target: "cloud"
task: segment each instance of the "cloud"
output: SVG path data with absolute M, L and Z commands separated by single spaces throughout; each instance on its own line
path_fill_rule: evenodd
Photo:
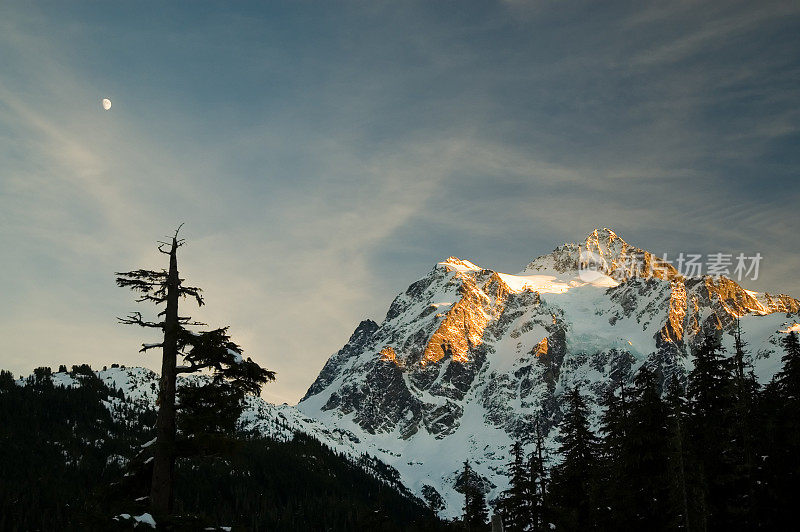
M 649 32 L 654 26 L 665 26 L 672 29 L 681 28 L 676 31 L 668 32 L 669 37 L 660 41 L 656 35 L 654 43 L 632 57 L 632 63 L 647 66 L 680 61 L 697 54 L 708 54 L 729 44 L 733 40 L 740 39 L 749 32 L 759 32 L 769 23 L 787 17 L 795 16 L 800 12 L 800 8 L 790 3 L 780 2 L 765 2 L 755 5 L 744 3 L 718 2 L 700 3 L 687 2 L 678 4 L 657 3 L 627 18 L 625 26 L 631 30 L 642 29 Z

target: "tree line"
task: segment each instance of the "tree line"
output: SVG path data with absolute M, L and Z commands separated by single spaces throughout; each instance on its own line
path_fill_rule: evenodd
M 51 368 L 37 368 L 33 375 L 20 383 L 8 372 L 0 370 L 0 531 L 59 530 L 133 530 L 133 524 L 113 519 L 123 513 L 135 515 L 148 511 L 148 500 L 133 500 L 147 494 L 153 469 L 144 463 L 153 454 L 141 446 L 152 438 L 157 411 L 132 402 L 123 392 L 107 385 L 88 365 L 73 366 L 69 374 L 81 384 L 70 387 L 57 386 Z M 423 503 L 385 480 L 394 473 L 371 457 L 348 459 L 314 439 L 300 434 L 283 440 L 238 432 L 228 435 L 228 446 L 217 445 L 218 452 L 179 458 L 176 462 L 173 515 L 159 519 L 158 530 L 200 530 L 225 525 L 237 530 L 324 530 L 339 531 L 362 530 L 446 530 L 446 526 Z M 106 405 L 115 402 L 113 414 Z
M 792 331 L 783 340 L 782 369 L 763 387 L 758 383 L 737 322 L 733 353 L 727 355 L 717 333 L 704 337 L 694 354 L 694 367 L 686 377 L 662 378 L 657 369 L 644 365 L 601 398 L 599 422 L 593 424 L 588 399 L 577 386 L 567 391 L 565 412 L 559 426 L 558 447 L 554 457 L 561 461 L 547 468 L 548 455 L 538 430 L 533 439 L 534 451 L 526 455 L 521 442 L 513 444 L 507 471 L 509 485 L 496 502 L 495 514 L 502 517 L 503 530 L 510 532 L 554 530 L 680 530 L 693 531 L 794 530 L 800 483 L 800 338 Z M 488 530 L 486 506 L 483 493 L 474 481 L 465 491 L 463 526 L 468 531 Z M 470 478 L 467 463 L 462 478 Z

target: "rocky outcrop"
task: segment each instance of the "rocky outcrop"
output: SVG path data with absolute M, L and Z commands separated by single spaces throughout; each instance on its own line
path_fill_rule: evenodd
M 800 301 L 785 294 L 779 294 L 775 296 L 765 293 L 764 298 L 766 305 L 767 311 L 771 313 L 776 312 L 780 312 L 790 314 L 797 314 L 800 310 Z
M 455 274 L 461 278 L 460 297 L 445 315 L 441 323 L 428 342 L 420 364 L 424 366 L 447 358 L 463 363 L 470 361 L 470 351 L 481 344 L 486 326 L 503 312 L 506 299 L 511 290 L 496 273 L 492 274 L 482 287 L 477 287 L 480 280 L 486 274 L 473 276 L 460 273 Z
M 377 323 L 371 320 L 365 320 L 361 322 L 353 333 L 345 346 L 336 353 L 330 357 L 314 382 L 310 387 L 301 401 L 308 397 L 319 393 L 329 386 L 340 372 L 345 362 L 362 354 L 373 334 L 377 331 L 379 327 Z

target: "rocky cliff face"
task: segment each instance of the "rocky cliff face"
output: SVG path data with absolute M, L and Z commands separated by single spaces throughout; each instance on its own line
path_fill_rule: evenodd
M 728 346 L 735 321 L 739 317 L 753 355 L 756 374 L 767 381 L 781 364 L 777 342 L 781 332 L 799 321 L 800 302 L 786 295 L 755 294 L 724 277 L 683 277 L 675 268 L 650 253 L 630 245 L 610 230 L 595 230 L 581 243 L 564 245 L 532 262 L 518 275 L 502 274 L 450 256 L 393 300 L 383 322 L 363 321 L 343 348 L 330 358 L 298 407 L 305 414 L 355 436 L 360 446 L 396 467 L 410 488 L 420 493 L 425 485 L 442 493 L 454 513 L 459 507 L 452 483 L 463 460 L 470 459 L 491 489 L 490 497 L 504 487 L 502 473 L 507 457 L 507 448 L 514 439 L 529 442 L 537 420 L 551 434 L 560 417 L 562 391 L 577 384 L 595 397 L 645 363 L 660 370 L 662 375 L 684 375 L 691 366 L 691 349 L 703 332 L 720 332 Z

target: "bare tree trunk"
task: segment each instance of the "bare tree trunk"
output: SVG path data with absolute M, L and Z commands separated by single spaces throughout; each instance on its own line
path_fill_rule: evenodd
M 178 310 L 179 282 L 177 264 L 177 238 L 173 238 L 170 254 L 170 264 L 168 278 L 167 302 L 165 311 L 162 367 L 159 394 L 159 408 L 156 427 L 156 441 L 150 497 L 151 510 L 154 515 L 170 515 L 173 505 L 173 485 L 175 454 L 176 422 L 175 398 L 176 392 L 176 365 L 179 327 Z

